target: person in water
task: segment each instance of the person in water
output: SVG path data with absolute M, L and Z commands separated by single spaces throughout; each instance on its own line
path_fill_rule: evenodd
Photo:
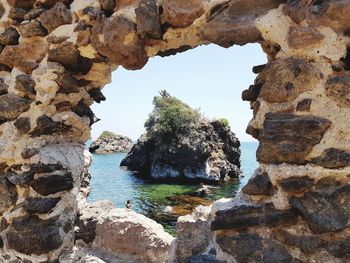
M 131 200 L 127 200 L 127 202 L 125 206 L 127 209 L 131 209 L 132 207 Z

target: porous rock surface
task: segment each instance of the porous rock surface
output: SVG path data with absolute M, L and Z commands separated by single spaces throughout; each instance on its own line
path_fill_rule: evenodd
M 110 134 L 102 136 L 102 135 L 97 138 L 89 147 L 89 151 L 92 153 L 108 153 L 121 152 L 125 152 L 125 153 L 130 151 L 133 145 L 133 143 L 131 139 L 125 136 L 120 135 L 111 133 Z
M 342 263 L 349 262 L 349 222 L 350 126 L 349 87 L 350 53 L 349 24 L 350 1 L 346 0 L 313 1 L 301 0 L 204 0 L 200 1 L 132 0 L 118 1 L 105 0 L 1 0 L 0 5 L 0 133 L 0 262 L 73 262 L 62 258 L 69 251 L 81 256 L 85 250 L 79 250 L 74 230 L 77 226 L 77 215 L 82 212 L 89 187 L 87 168 L 90 162 L 83 145 L 90 137 L 90 126 L 97 120 L 89 106 L 105 99 L 100 89 L 111 80 L 111 72 L 121 66 L 130 69 L 141 69 L 147 62 L 149 57 L 171 55 L 205 44 L 215 43 L 225 48 L 236 44 L 259 43 L 269 59 L 267 64 L 254 67 L 253 72 L 257 74 L 256 80 L 242 95 L 243 99 L 250 102 L 254 115 L 246 131 L 260 141 L 258 153 L 259 169 L 235 200 L 217 204 L 206 214 L 179 222 L 179 237 L 170 250 L 172 262 L 295 262 Z M 86 261 L 97 259 L 94 254 L 86 254 Z
M 173 238 L 170 234 L 166 233 L 161 225 L 150 219 L 127 208 L 115 208 L 110 201 L 100 201 L 88 205 L 83 209 L 79 219 L 78 227 L 75 235 L 77 242 L 80 246 L 80 251 L 83 246 L 86 251 L 93 251 L 94 256 L 99 255 L 100 260 L 108 262 L 152 262 L 157 263 L 166 261 Z M 64 256 L 65 259 L 76 260 L 74 254 Z
M 210 121 L 203 118 L 197 127 L 190 127 L 188 132 L 181 134 L 176 134 L 172 140 L 168 140 L 163 139 L 159 136 L 142 136 L 132 148 L 126 157 L 122 160 L 121 165 L 147 178 L 158 179 L 195 180 L 215 182 L 239 177 L 241 173 L 240 169 L 240 143 L 238 139 L 232 131 L 229 126 L 225 126 L 221 121 Z

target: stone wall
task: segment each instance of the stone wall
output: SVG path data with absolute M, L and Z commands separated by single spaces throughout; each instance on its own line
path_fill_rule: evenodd
M 215 43 L 223 47 L 259 42 L 268 57 L 268 64 L 255 67 L 253 71 L 258 74 L 255 83 L 242 93 L 243 100 L 250 101 L 254 116 L 246 131 L 261 142 L 256 156 L 261 166 L 236 200 L 223 206 L 212 207 L 211 211 L 178 224 L 179 236 L 176 242 L 176 262 L 200 258 L 209 262 L 220 260 L 243 262 L 348 262 L 350 258 L 350 184 L 350 38 L 350 0 L 317 1 L 313 0 L 188 0 L 1 0 L 0 6 L 0 262 L 55 262 L 62 254 L 70 252 L 74 244 L 74 228 L 77 216 L 83 207 L 86 194 L 88 155 L 84 154 L 83 143 L 90 138 L 90 127 L 96 119 L 90 107 L 94 101 L 99 102 L 106 100 L 100 89 L 110 81 L 111 72 L 120 66 L 132 70 L 140 69 L 146 64 L 149 57 L 174 55 L 203 44 Z M 190 254 L 183 243 L 202 225 L 207 227 L 204 235 L 194 235 Z

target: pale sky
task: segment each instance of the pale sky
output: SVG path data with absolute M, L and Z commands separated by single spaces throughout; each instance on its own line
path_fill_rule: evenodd
M 144 131 L 144 123 L 153 107 L 152 103 L 153 97 L 157 95 L 160 90 L 165 89 L 171 94 L 194 108 L 200 108 L 202 113 L 208 118 L 227 118 L 233 131 L 241 141 L 255 141 L 252 137 L 245 132 L 248 123 L 252 117 L 249 102 L 241 101 L 241 93 L 253 83 L 256 76 L 251 70 L 253 66 L 266 63 L 266 56 L 258 44 L 241 47 L 237 46 L 226 49 L 215 45 L 203 46 L 172 56 L 163 58 L 159 57 L 151 58 L 147 64 L 142 70 L 134 71 L 128 71 L 120 67 L 112 74 L 112 83 L 108 85 L 102 90 L 108 100 L 99 104 L 95 103 L 92 108 L 96 116 L 102 120 L 92 126 L 92 138 L 96 139 L 102 131 L 107 130 L 130 137 L 135 141 Z

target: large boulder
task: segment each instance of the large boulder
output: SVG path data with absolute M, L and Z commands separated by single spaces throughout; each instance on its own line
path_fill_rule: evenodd
M 120 135 L 112 133 L 113 132 L 103 132 L 98 138 L 97 140 L 92 143 L 89 147 L 89 151 L 92 153 L 105 153 L 122 152 L 126 152 L 130 151 L 133 145 L 133 143 L 131 139 L 125 136 Z
M 87 248 L 95 254 L 104 259 L 124 259 L 121 261 L 111 261 L 114 262 L 165 262 L 172 242 L 174 238 L 169 234 L 165 232 L 161 225 L 150 219 L 129 209 L 119 208 L 114 208 L 112 204 L 108 201 L 100 201 L 88 205 L 82 212 L 79 222 L 79 229 L 76 238 L 81 239 L 85 242 L 85 249 Z

